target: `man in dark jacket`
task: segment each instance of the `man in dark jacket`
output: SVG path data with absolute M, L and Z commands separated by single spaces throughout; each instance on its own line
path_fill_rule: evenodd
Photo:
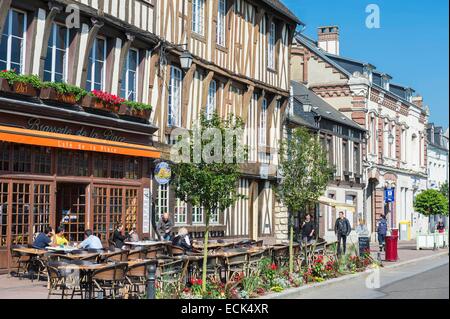
M 128 237 L 125 233 L 124 235 L 124 228 L 122 224 L 119 224 L 116 228 L 113 234 L 112 239 L 116 248 L 118 248 L 122 249 L 124 245 L 124 243 Z
M 173 224 L 170 218 L 169 212 L 165 212 L 160 220 L 157 225 L 157 231 L 160 236 L 161 240 L 170 241 L 172 238 L 171 234 L 173 226 Z
M 335 233 L 337 237 L 338 242 L 338 246 L 337 251 L 338 255 L 341 255 L 341 243 L 342 241 L 344 256 L 346 253 L 346 245 L 347 237 L 350 235 L 351 231 L 351 227 L 350 223 L 346 217 L 344 216 L 344 212 L 340 211 L 342 212 L 339 212 L 339 217 L 336 221 L 335 226 Z
M 380 252 L 384 250 L 383 249 L 385 245 L 385 240 L 387 233 L 387 228 L 388 228 L 386 219 L 385 215 L 381 215 L 381 218 L 377 225 L 378 243 L 379 241 Z
M 312 220 L 311 219 L 311 215 L 309 214 L 307 214 L 303 223 L 301 229 L 302 242 L 307 243 L 308 243 L 313 239 L 314 233 L 314 224 Z

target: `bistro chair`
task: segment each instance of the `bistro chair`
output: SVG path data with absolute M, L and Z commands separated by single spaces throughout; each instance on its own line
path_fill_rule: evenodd
M 247 253 L 245 252 L 241 252 L 243 253 L 234 254 L 230 256 L 225 256 L 226 277 L 225 278 L 227 283 L 234 279 L 235 276 L 241 273 L 245 273 L 248 263 L 247 257 Z
M 178 256 L 185 255 L 186 253 L 185 249 L 184 249 L 181 247 L 170 244 L 168 246 L 167 244 L 168 255 L 174 257 L 174 256 Z
M 168 289 L 175 291 L 178 291 L 183 282 L 185 276 L 187 263 L 183 260 L 175 260 L 168 259 L 164 260 L 159 260 L 156 275 L 158 286 L 165 290 Z
M 165 245 L 154 245 L 156 246 L 152 246 L 148 247 L 145 253 L 145 258 L 143 259 L 156 259 L 165 256 L 166 250 L 166 249 Z
M 150 265 L 158 261 L 154 260 L 144 260 L 146 261 L 139 262 L 128 266 L 126 277 L 127 281 L 127 285 L 129 286 L 128 293 L 130 298 L 141 298 L 145 295 L 147 280 L 148 273 L 148 269 Z
M 248 263 L 246 271 L 246 275 L 249 276 L 255 275 L 259 275 L 258 273 L 259 269 L 259 265 L 262 259 L 264 258 L 265 254 L 265 250 L 261 250 L 261 251 L 254 253 L 249 253 L 248 256 Z
M 18 252 L 13 249 L 23 248 L 27 248 L 27 246 L 25 245 L 11 245 L 10 250 L 11 256 L 14 267 L 11 267 L 16 269 L 15 274 L 19 279 L 22 279 L 28 272 L 30 264 L 31 258 L 31 256 L 25 253 Z M 10 275 L 14 274 L 11 270 Z
M 115 299 L 121 295 L 119 290 L 124 288 L 126 283 L 126 275 L 128 266 L 127 263 L 117 263 L 102 268 L 93 272 L 92 279 L 94 286 L 94 295 L 99 296 L 100 291 L 103 297 L 104 298 L 110 298 Z
M 110 253 L 105 256 L 99 255 L 100 262 L 112 261 L 110 262 L 125 262 L 129 259 L 127 259 L 128 255 L 128 251 L 126 250 L 119 250 L 112 253 Z
M 78 274 L 67 270 L 63 268 L 69 264 L 62 262 L 47 262 L 48 282 L 48 300 L 53 296 L 61 296 L 61 299 L 66 299 L 70 294 L 71 300 L 76 295 L 80 296 L 82 300 L 83 296 L 81 285 L 81 279 Z

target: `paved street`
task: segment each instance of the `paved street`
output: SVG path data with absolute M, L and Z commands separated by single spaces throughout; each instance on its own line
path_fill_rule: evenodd
M 416 299 L 420 298 L 431 299 L 449 299 L 449 257 L 446 255 L 409 264 L 399 267 L 381 269 L 380 273 L 379 288 L 375 289 L 367 288 L 366 283 L 370 274 L 365 274 L 356 278 L 319 287 L 309 289 L 287 296 L 283 296 L 283 298 L 299 299 L 377 299 L 381 298 L 386 299 Z

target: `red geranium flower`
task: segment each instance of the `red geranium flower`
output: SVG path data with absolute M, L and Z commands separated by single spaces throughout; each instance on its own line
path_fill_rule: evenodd
M 271 270 L 277 270 L 277 265 L 273 263 L 272 263 L 270 267 Z

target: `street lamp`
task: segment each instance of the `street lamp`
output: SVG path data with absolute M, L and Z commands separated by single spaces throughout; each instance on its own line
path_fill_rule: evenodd
M 181 54 L 180 59 L 181 68 L 186 72 L 191 68 L 193 61 L 193 57 L 188 50 L 186 50 Z
M 391 132 L 388 137 L 388 142 L 391 146 L 394 142 L 394 138 L 395 138 Z

